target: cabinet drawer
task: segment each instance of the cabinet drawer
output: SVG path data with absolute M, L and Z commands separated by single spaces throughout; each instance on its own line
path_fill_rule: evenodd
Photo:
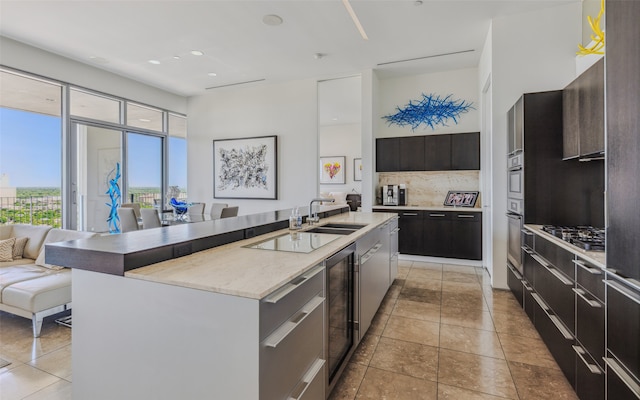
M 507 280 L 508 286 L 520 305 L 522 306 L 524 305 L 523 298 L 524 293 L 524 289 L 522 281 L 522 278 L 518 272 L 511 265 L 507 264 Z
M 574 289 L 576 296 L 576 337 L 585 349 L 596 361 L 600 368 L 604 368 L 604 360 L 603 362 L 605 343 L 605 308 L 603 303 L 579 286 Z
M 424 214 L 424 219 L 435 220 L 451 220 L 452 216 L 453 213 L 449 212 L 441 211 L 426 211 Z
M 606 305 L 607 311 L 607 348 L 636 379 L 640 381 L 640 342 L 638 339 L 638 332 L 640 332 L 640 291 L 627 284 L 624 279 L 619 279 L 608 273 L 607 276 L 607 287 L 606 291 L 607 301 Z
M 573 347 L 577 357 L 576 366 L 576 377 L 575 390 L 580 400 L 603 400 L 605 397 L 605 375 L 603 371 L 582 347 L 577 345 Z
M 318 358 L 322 358 L 323 343 L 324 298 L 316 296 L 270 335 L 260 344 L 260 397 L 266 399 L 278 399 L 285 398 L 292 391 Z
M 576 281 L 580 286 L 588 291 L 602 302 L 604 302 L 605 294 L 604 271 L 600 268 L 578 257 L 574 261 L 577 267 L 576 270 Z
M 575 280 L 575 266 L 573 262 L 574 256 L 572 253 L 551 242 L 539 236 L 535 239 L 535 252 L 537 253 L 547 260 L 554 266 L 561 271 L 572 280 Z
M 307 272 L 294 279 L 282 287 L 260 301 L 260 340 L 262 340 L 287 320 L 311 299 L 324 289 L 324 265 L 318 265 Z

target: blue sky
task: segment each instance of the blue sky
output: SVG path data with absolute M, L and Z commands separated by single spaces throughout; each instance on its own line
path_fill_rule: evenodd
M 0 108 L 0 174 L 5 173 L 9 175 L 11 187 L 61 187 L 61 118 L 4 108 Z M 129 135 L 130 154 L 136 155 L 129 158 L 130 186 L 135 187 L 159 186 L 160 182 L 160 142 L 157 138 L 141 135 Z M 169 184 L 186 188 L 186 141 L 170 137 Z M 140 149 L 145 151 L 130 151 Z

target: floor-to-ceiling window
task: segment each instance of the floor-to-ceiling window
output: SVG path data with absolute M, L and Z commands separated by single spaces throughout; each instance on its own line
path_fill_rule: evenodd
M 5 70 L 0 70 L 0 224 L 9 223 L 45 224 L 58 227 L 62 225 L 61 199 L 62 179 L 62 84 Z
M 23 223 L 46 224 L 73 229 L 108 232 L 107 220 L 110 210 L 109 180 L 115 177 L 116 169 L 120 168 L 120 177 L 117 182 L 122 195 L 119 203 L 131 201 L 138 202 L 144 207 L 156 207 L 161 209 L 171 186 L 176 186 L 178 191 L 175 197 L 186 198 L 186 117 L 151 106 L 45 79 L 10 69 L 0 68 L 0 209 L 0 223 Z

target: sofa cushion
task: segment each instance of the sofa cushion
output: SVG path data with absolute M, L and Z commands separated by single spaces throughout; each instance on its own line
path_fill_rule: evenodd
M 35 260 L 26 258 L 22 258 L 20 259 L 16 259 L 10 262 L 0 262 L 0 272 L 6 267 L 20 265 L 33 265 L 35 262 Z
M 48 233 L 41 247 L 41 251 L 37 257 L 35 264 L 47 268 L 56 270 L 64 267 L 48 264 L 45 261 L 45 254 L 46 244 L 88 238 L 99 235 L 92 232 L 88 232 L 76 231 L 56 228 L 52 228 Z
M 46 276 L 50 272 L 48 269 L 32 264 L 28 264 L 24 265 L 14 265 L 0 268 L 0 301 L 4 302 L 3 295 L 6 288 L 16 283 Z
M 8 239 L 0 240 L 0 262 L 9 262 L 13 261 L 13 250 L 15 242 L 15 238 L 10 238 Z
M 2 293 L 2 303 L 11 306 L 35 313 L 54 307 L 65 304 L 70 303 L 72 291 L 71 286 L 71 270 L 66 269 L 56 273 L 48 274 L 39 278 L 16 283 L 4 289 Z
M 15 241 L 13 249 L 13 260 L 18 260 L 23 258 L 24 249 L 29 239 L 29 237 L 18 237 L 20 238 L 15 238 Z
M 11 237 L 13 236 L 11 234 L 13 229 L 13 225 L 9 224 L 7 225 L 0 225 L 0 240 L 7 239 Z
M 11 237 L 30 237 L 25 247 L 23 257 L 25 258 L 36 259 L 39 254 L 45 238 L 52 227 L 45 225 L 14 224 L 13 227 Z

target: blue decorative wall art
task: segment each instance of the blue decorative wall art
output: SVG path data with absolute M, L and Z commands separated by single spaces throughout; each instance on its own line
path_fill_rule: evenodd
M 447 121 L 450 120 L 457 124 L 461 114 L 468 112 L 471 109 L 475 109 L 472 102 L 468 102 L 464 100 L 457 100 L 451 99 L 452 95 L 448 95 L 444 98 L 439 95 L 431 94 L 427 95 L 423 93 L 421 100 L 412 100 L 402 108 L 396 107 L 397 112 L 392 115 L 383 116 L 382 118 L 386 119 L 389 125 L 405 126 L 410 125 L 413 131 L 422 124 L 435 129 L 436 125 L 447 126 Z
M 116 163 L 116 167 L 108 175 L 108 189 L 106 193 L 110 196 L 111 203 L 105 203 L 110 209 L 109 217 L 107 219 L 109 226 L 109 233 L 120 233 L 119 217 L 117 213 L 117 209 L 120 203 L 121 195 L 120 187 L 118 182 L 121 176 L 120 169 L 120 163 Z M 112 179 L 111 177 L 114 172 L 116 172 Z

